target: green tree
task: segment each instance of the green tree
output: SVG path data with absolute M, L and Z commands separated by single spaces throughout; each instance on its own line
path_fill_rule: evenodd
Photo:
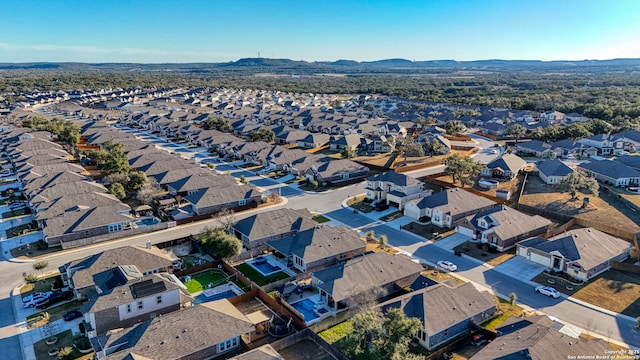
M 267 128 L 261 128 L 259 129 L 250 131 L 249 136 L 250 141 L 254 142 L 259 141 L 271 142 L 274 141 L 275 137 L 275 133 L 271 129 Z
M 345 159 L 350 159 L 356 156 L 357 155 L 355 150 L 348 146 L 347 146 L 341 150 L 340 155 Z
M 127 187 L 132 190 L 135 191 L 139 190 L 148 180 L 147 176 L 146 175 L 143 171 L 139 171 L 135 170 L 134 171 L 130 171 L 128 177 Z
M 372 230 L 370 230 L 365 233 L 365 237 L 367 240 L 368 241 L 373 241 L 375 238 L 375 232 Z
M 595 178 L 588 177 L 584 171 L 577 169 L 563 178 L 557 182 L 556 186 L 563 192 L 569 192 L 572 199 L 577 199 L 576 195 L 578 191 L 588 192 L 598 197 L 599 189 L 599 184 Z
M 401 309 L 390 309 L 384 315 L 377 311 L 371 310 L 356 314 L 351 320 L 353 331 L 346 335 L 344 342 L 345 355 L 353 359 L 390 359 L 395 360 L 420 359 L 408 351 L 408 345 L 412 338 L 422 326 L 420 319 L 407 317 Z
M 109 189 L 109 193 L 110 193 L 115 196 L 119 199 L 121 200 L 125 198 L 126 197 L 126 193 L 123 185 L 119 183 L 114 183 L 110 185 Z
M 574 140 L 578 140 L 582 138 L 591 136 L 593 135 L 585 124 L 581 123 L 573 123 L 562 127 L 562 131 L 563 137 L 568 138 Z
M 405 163 L 406 161 L 406 157 L 421 157 L 425 155 L 422 145 L 417 143 L 411 143 L 406 145 L 405 145 L 404 149 L 405 159 Z
M 233 129 L 230 121 L 224 118 L 220 117 L 215 117 L 209 118 L 203 123 L 203 128 L 206 130 L 217 130 L 223 132 L 231 132 Z
M 450 120 L 445 123 L 445 129 L 447 134 L 452 135 L 456 135 L 465 131 L 466 131 L 466 127 L 461 121 L 457 120 Z
M 519 124 L 513 124 L 507 128 L 506 133 L 508 135 L 515 139 L 516 142 L 525 135 L 527 131 L 525 127 Z
M 436 139 L 432 138 L 433 139 L 426 139 L 423 145 L 423 151 L 427 154 L 431 155 L 431 156 L 439 154 L 441 154 L 445 151 L 445 147 L 441 142 Z
M 32 267 L 35 269 L 33 270 L 39 271 L 42 276 L 44 271 L 49 265 L 48 261 L 44 260 L 40 260 L 42 261 L 38 261 L 32 264 Z
M 27 283 L 33 284 L 37 282 L 38 280 L 38 276 L 30 273 L 30 274 L 25 275 L 25 277 L 24 278 Z
M 228 259 L 240 254 L 242 247 L 241 241 L 234 236 L 227 233 L 224 229 L 218 228 L 205 228 L 203 232 L 200 235 L 200 240 L 202 241 L 202 245 L 206 252 L 221 259 Z
M 517 296 L 515 292 L 511 292 L 509 296 L 509 302 L 511 306 L 515 305 L 516 299 L 517 301 Z
M 454 184 L 459 182 L 463 185 L 461 186 L 468 185 L 472 186 L 479 175 L 484 166 L 484 165 L 475 162 L 472 158 L 464 156 L 465 157 L 455 154 L 445 158 L 444 162 L 445 166 L 444 173 L 451 176 Z

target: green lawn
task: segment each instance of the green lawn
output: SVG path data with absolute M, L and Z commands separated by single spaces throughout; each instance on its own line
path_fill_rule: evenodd
M 312 217 L 312 219 L 315 221 L 319 223 L 323 223 L 328 222 L 331 220 L 326 217 L 322 215 L 318 214 L 317 214 Z
M 347 320 L 321 332 L 318 335 L 328 343 L 333 344 L 344 338 L 347 334 L 353 331 L 353 327 L 351 321 Z
M 189 293 L 193 294 L 201 291 L 207 288 L 208 284 L 214 284 L 214 286 L 220 285 L 221 283 L 226 282 L 228 276 L 224 271 L 220 270 L 214 270 L 212 269 L 205 272 L 199 273 L 192 276 L 190 281 L 185 284 Z
M 36 283 L 28 283 L 23 286 L 20 290 L 22 297 L 26 297 L 34 292 L 44 292 L 51 291 L 51 285 L 55 282 L 57 282 L 59 288 L 62 284 L 62 279 L 60 274 L 51 274 L 44 278 L 39 278 Z M 39 275 L 38 273 L 34 272 L 34 274 Z
M 249 265 L 245 263 L 238 265 L 235 268 L 248 277 L 259 286 L 263 286 L 269 283 L 288 278 L 290 276 L 285 273 L 281 271 L 270 275 L 266 277 L 264 276 Z

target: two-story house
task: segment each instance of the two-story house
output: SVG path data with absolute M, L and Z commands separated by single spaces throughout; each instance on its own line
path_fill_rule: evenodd
M 399 209 L 403 209 L 406 203 L 411 200 L 430 195 L 431 191 L 424 191 L 424 183 L 410 176 L 401 173 L 391 172 L 386 172 L 366 178 L 366 194 L 367 198 L 375 202 L 384 202 L 399 207 Z
M 431 195 L 426 197 L 409 201 L 406 205 L 404 211 L 404 215 L 408 216 L 421 221 L 429 222 L 440 227 L 452 228 L 457 220 L 484 210 L 488 210 L 498 204 L 486 198 L 471 193 L 460 188 L 451 188 Z

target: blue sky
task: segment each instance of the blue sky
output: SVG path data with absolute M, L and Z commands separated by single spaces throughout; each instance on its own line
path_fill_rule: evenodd
M 537 59 L 544 60 L 571 60 L 640 57 L 640 1 L 632 0 L 406 0 L 387 1 L 333 0 L 234 0 L 185 1 L 145 0 L 99 0 L 83 1 L 61 0 L 3 0 L 0 16 L 0 62 L 63 61 L 92 62 L 221 62 L 256 56 L 313 61 L 347 59 L 362 61 L 392 58 L 415 60 Z

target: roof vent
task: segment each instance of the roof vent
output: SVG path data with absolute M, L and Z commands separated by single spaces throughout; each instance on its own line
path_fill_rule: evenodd
M 159 343 L 162 345 L 166 343 L 166 342 L 164 340 Z

